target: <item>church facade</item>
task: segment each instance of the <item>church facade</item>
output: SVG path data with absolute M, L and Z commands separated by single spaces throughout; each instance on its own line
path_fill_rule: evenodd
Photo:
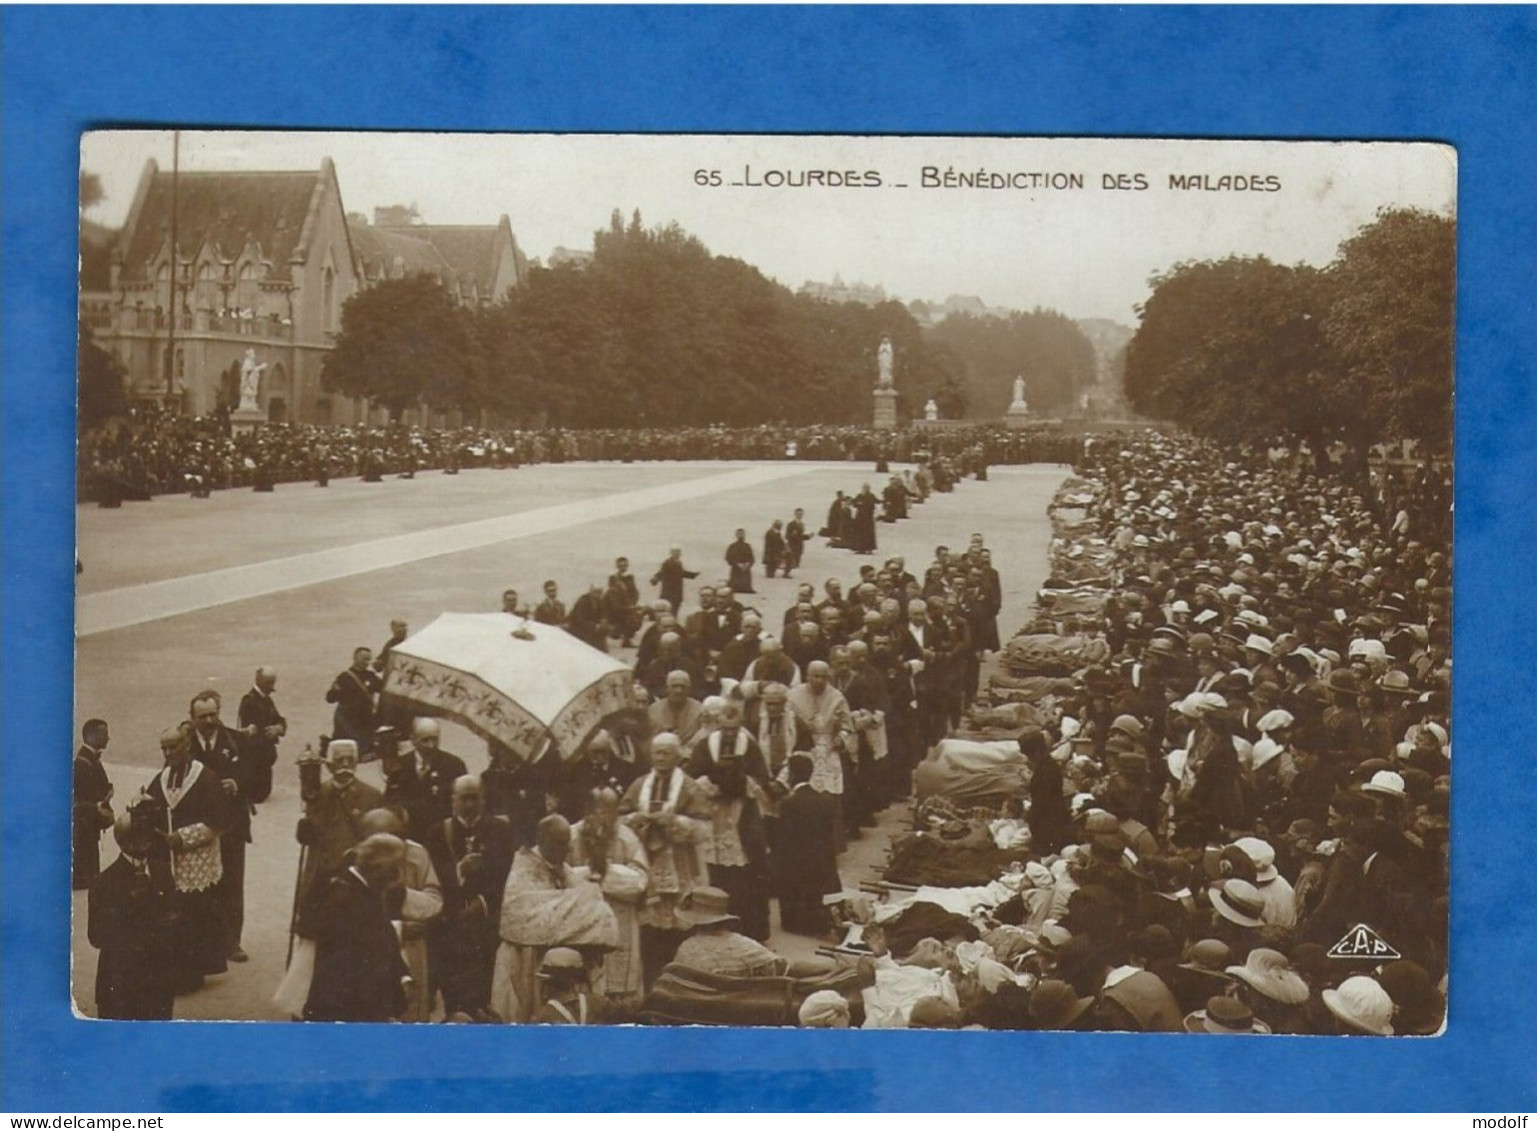
M 130 399 L 171 404 L 187 415 L 211 416 L 238 403 L 241 362 L 250 350 L 263 369 L 257 401 L 269 422 L 342 423 L 377 422 L 384 414 L 361 401 L 324 390 L 321 378 L 323 362 L 340 329 L 342 307 L 356 292 L 384 280 L 423 272 L 437 278 L 459 301 L 479 306 L 496 301 L 527 278 L 528 267 L 505 215 L 496 226 L 378 228 L 345 211 L 334 164 L 326 158 L 318 170 L 259 172 L 180 172 L 174 180 L 152 160 L 147 162 L 124 226 L 111 240 L 108 254 L 82 258 L 82 311 L 98 344 L 114 353 L 127 367 Z M 175 209 L 176 251 L 170 244 Z

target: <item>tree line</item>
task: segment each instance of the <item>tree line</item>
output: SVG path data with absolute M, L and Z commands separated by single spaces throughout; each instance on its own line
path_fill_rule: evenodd
M 485 411 L 506 422 L 574 427 L 745 425 L 760 423 L 865 423 L 877 374 L 876 352 L 883 335 L 892 340 L 899 413 L 914 416 L 932 396 L 949 417 L 963 415 L 967 404 L 962 369 L 953 353 L 926 340 L 920 326 L 900 303 L 834 304 L 793 293 L 738 259 L 716 255 L 676 225 L 647 228 L 637 212 L 627 224 L 616 211 L 608 228 L 595 234 L 591 262 L 531 270 L 528 282 L 482 310 L 457 306 L 437 282 L 424 276 L 384 282 L 352 297 L 343 309 L 340 335 L 325 362 L 322 379 L 329 390 L 369 398 L 397 413 L 421 404 L 439 410 Z
M 1412 438 L 1434 453 L 1446 450 L 1451 442 L 1455 279 L 1455 222 L 1450 218 L 1415 209 L 1387 209 L 1339 246 L 1335 259 L 1325 268 L 1278 264 L 1260 256 L 1186 262 L 1152 278 L 1152 296 L 1139 308 L 1140 324 L 1127 349 L 1124 380 L 1127 399 L 1142 414 L 1180 424 L 1198 433 L 1230 441 L 1306 440 L 1316 452 L 1336 441 L 1358 451 L 1382 441 Z

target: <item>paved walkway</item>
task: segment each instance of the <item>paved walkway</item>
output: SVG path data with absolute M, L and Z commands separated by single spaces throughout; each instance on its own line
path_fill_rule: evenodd
M 584 582 L 605 578 L 617 553 L 628 554 L 643 585 L 670 544 L 703 576 L 687 592 L 724 574 L 721 552 L 734 527 L 745 527 L 756 546 L 767 523 L 801 505 L 817 526 L 834 491 L 879 482 L 867 466 L 776 462 L 757 465 L 611 465 L 491 471 L 327 491 L 300 484 L 268 496 L 232 491 L 212 500 L 167 499 L 81 516 L 85 579 L 107 588 L 83 592 L 76 662 L 77 723 L 96 714 L 112 724 L 108 770 L 119 800 L 127 801 L 159 765 L 158 732 L 185 714 L 188 697 L 203 686 L 222 690 L 230 717 L 256 663 L 273 663 L 281 673 L 277 698 L 290 723 L 271 798 L 258 812 L 248 862 L 246 948 L 252 959 L 177 1003 L 178 1018 L 280 1020 L 269 998 L 282 973 L 298 848 L 293 831 L 300 811 L 294 758 L 331 723 L 323 693 L 356 644 L 383 640 L 389 616 L 402 615 L 417 629 L 445 609 L 496 608 L 505 585 L 534 596 L 542 578 L 557 578 L 569 602 Z M 927 563 L 936 544 L 964 545 L 971 531 L 984 531 L 1004 577 L 1003 631 L 1016 627 L 1045 574 L 1050 530 L 1044 510 L 1065 468 L 996 468 L 989 484 L 969 481 L 915 509 L 909 522 L 878 527 L 882 554 L 904 554 L 910 567 Z M 801 580 L 850 582 L 865 561 L 817 538 L 794 580 L 756 578 L 753 601 L 776 626 Z M 882 862 L 889 837 L 904 824 L 906 806 L 897 805 L 839 861 L 844 883 L 854 888 Z M 90 1011 L 96 954 L 84 937 L 84 897 L 76 895 L 73 958 L 77 1003 Z M 451 725 L 443 742 L 475 770 L 484 765 L 481 744 Z M 773 943 L 789 954 L 811 954 L 818 941 L 776 933 Z
M 311 552 L 81 595 L 77 601 L 77 637 L 82 637 L 311 585 L 566 529 L 746 487 L 754 487 L 808 473 L 814 464 L 767 464 L 492 518 L 433 528 Z

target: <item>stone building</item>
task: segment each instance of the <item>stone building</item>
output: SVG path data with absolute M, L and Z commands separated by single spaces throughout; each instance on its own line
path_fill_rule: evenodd
M 438 279 L 460 302 L 484 306 L 527 280 L 528 267 L 505 214 L 496 225 L 384 227 L 345 212 L 334 164 L 326 158 L 317 171 L 181 172 L 176 176 L 174 294 L 172 249 L 172 175 L 148 160 L 124 225 L 116 234 L 82 226 L 81 314 L 100 345 L 116 354 L 127 367 L 130 399 L 171 404 L 188 415 L 212 415 L 237 403 L 240 364 L 249 349 L 264 366 L 258 402 L 270 422 L 357 423 L 382 417 L 363 402 L 323 390 L 322 364 L 340 328 L 342 307 L 357 291 L 386 280 L 424 273 Z

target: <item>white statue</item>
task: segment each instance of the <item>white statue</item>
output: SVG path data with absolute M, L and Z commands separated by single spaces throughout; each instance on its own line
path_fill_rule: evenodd
M 261 375 L 267 366 L 256 362 L 254 349 L 248 348 L 241 363 L 240 382 L 240 401 L 238 411 L 261 411 L 257 400 Z
M 892 368 L 893 364 L 893 349 L 889 336 L 883 336 L 878 352 L 878 388 L 891 388 L 893 384 Z
M 939 417 L 939 409 L 933 398 L 929 399 L 924 407 L 924 415 L 926 421 L 937 421 Z
M 1012 405 L 1019 406 L 1025 406 L 1025 382 L 1022 376 L 1017 375 L 1013 382 L 1013 390 Z

